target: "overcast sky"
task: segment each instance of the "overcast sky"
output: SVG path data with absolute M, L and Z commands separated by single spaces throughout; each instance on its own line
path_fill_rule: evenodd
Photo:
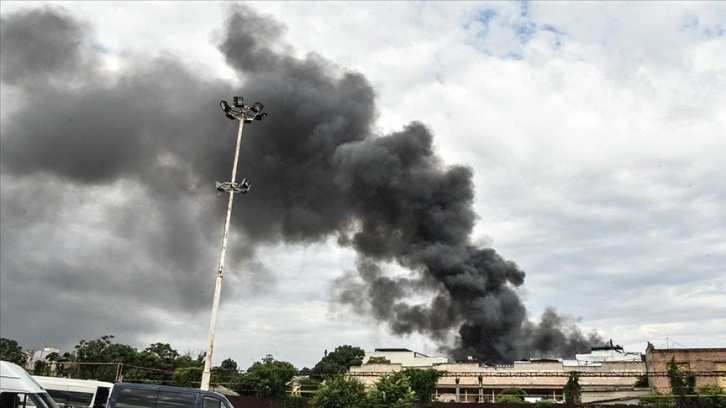
M 463 349 L 459 325 L 470 324 L 489 336 L 501 326 L 497 341 L 518 343 L 505 356 L 535 347 L 518 339 L 552 326 L 567 337 L 609 339 L 631 351 L 644 351 L 648 341 L 659 347 L 726 347 L 726 4 L 719 2 L 253 2 L 115 2 L 43 3 L 2 1 L 1 10 L 0 336 L 17 340 L 24 348 L 57 347 L 69 352 L 79 341 L 113 333 L 118 341 L 141 349 L 154 342 L 168 343 L 181 352 L 205 350 L 227 200 L 214 190 L 214 182 L 229 180 L 237 126 L 220 112 L 218 102 L 236 95 L 264 103 L 268 118 L 245 126 L 238 176 L 251 178 L 252 190 L 235 200 L 213 363 L 232 357 L 243 369 L 268 354 L 302 367 L 315 365 L 325 351 L 346 343 L 364 348 L 403 347 L 432 355 Z M 484 292 L 467 298 L 467 284 Z

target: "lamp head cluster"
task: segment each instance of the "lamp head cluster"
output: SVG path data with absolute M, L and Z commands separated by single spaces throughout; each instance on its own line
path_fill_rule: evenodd
M 261 102 L 256 102 L 251 106 L 245 105 L 242 96 L 234 96 L 232 105 L 223 100 L 219 103 L 221 108 L 225 113 L 225 116 L 231 120 L 241 120 L 245 123 L 249 123 L 255 120 L 262 120 L 268 115 L 266 112 L 262 112 L 264 106 Z

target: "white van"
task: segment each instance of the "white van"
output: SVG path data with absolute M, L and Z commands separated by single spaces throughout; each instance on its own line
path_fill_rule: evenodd
M 48 393 L 61 408 L 104 408 L 114 383 L 100 381 L 41 376 L 32 376 Z
M 5 361 L 0 361 L 0 408 L 58 408 L 58 406 L 46 391 L 21 367 L 13 363 Z

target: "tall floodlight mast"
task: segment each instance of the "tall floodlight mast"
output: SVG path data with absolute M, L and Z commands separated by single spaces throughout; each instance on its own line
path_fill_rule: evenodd
M 211 374 L 212 359 L 216 329 L 217 316 L 219 307 L 228 235 L 234 196 L 237 193 L 247 194 L 251 186 L 250 182 L 244 177 L 240 183 L 235 182 L 244 123 L 250 123 L 254 120 L 263 120 L 268 114 L 261 111 L 265 106 L 257 101 L 251 106 L 244 105 L 242 97 L 235 96 L 231 107 L 225 100 L 219 103 L 227 118 L 239 121 L 239 125 L 231 178 L 231 182 L 216 182 L 216 190 L 229 193 L 229 198 L 224 229 L 219 265 L 217 271 L 209 331 L 208 343 L 200 389 L 209 390 Z

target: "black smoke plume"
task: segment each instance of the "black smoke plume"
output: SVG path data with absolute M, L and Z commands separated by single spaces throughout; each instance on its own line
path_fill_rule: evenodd
M 538 324 L 531 322 L 516 289 L 524 283 L 525 273 L 491 249 L 472 245 L 474 185 L 469 167 L 443 164 L 433 149 L 433 136 L 425 124 L 413 122 L 393 134 L 377 135 L 371 130 L 376 118 L 375 95 L 370 83 L 360 73 L 346 72 L 317 54 L 299 58 L 276 51 L 285 27 L 242 6 L 234 6 L 218 41 L 219 49 L 241 78 L 241 83 L 219 81 L 197 73 L 180 58 L 169 56 L 132 56 L 117 74 L 103 69 L 103 52 L 94 42 L 92 27 L 56 8 L 38 8 L 2 17 L 2 79 L 4 94 L 2 130 L 2 217 L 3 321 L 11 327 L 21 324 L 19 316 L 4 313 L 12 300 L 16 309 L 52 290 L 67 296 L 97 292 L 100 299 L 122 291 L 138 306 L 175 307 L 188 314 L 208 308 L 208 297 L 199 292 L 197 283 L 213 264 L 223 203 L 208 191 L 213 180 L 226 180 L 231 163 L 230 139 L 216 136 L 235 132 L 217 110 L 218 101 L 239 93 L 264 102 L 271 116 L 246 133 L 240 161 L 254 188 L 245 198 L 245 210 L 234 215 L 235 229 L 246 235 L 231 244 L 230 254 L 254 258 L 256 246 L 274 243 L 315 243 L 336 236 L 340 244 L 354 248 L 359 256 L 357 276 L 346 275 L 334 281 L 334 298 L 386 324 L 396 334 L 423 333 L 457 359 L 468 355 L 499 363 L 529 356 L 568 356 L 587 349 L 596 336 L 586 339 L 571 322 L 549 309 Z M 96 217 L 102 245 L 94 250 L 68 244 L 72 230 L 62 220 L 70 209 L 103 200 L 110 202 Z M 153 323 L 136 316 L 114 324 L 138 330 Z M 405 276 L 387 274 L 385 268 L 396 263 L 410 272 Z M 67 303 L 65 313 L 82 310 L 84 305 Z

